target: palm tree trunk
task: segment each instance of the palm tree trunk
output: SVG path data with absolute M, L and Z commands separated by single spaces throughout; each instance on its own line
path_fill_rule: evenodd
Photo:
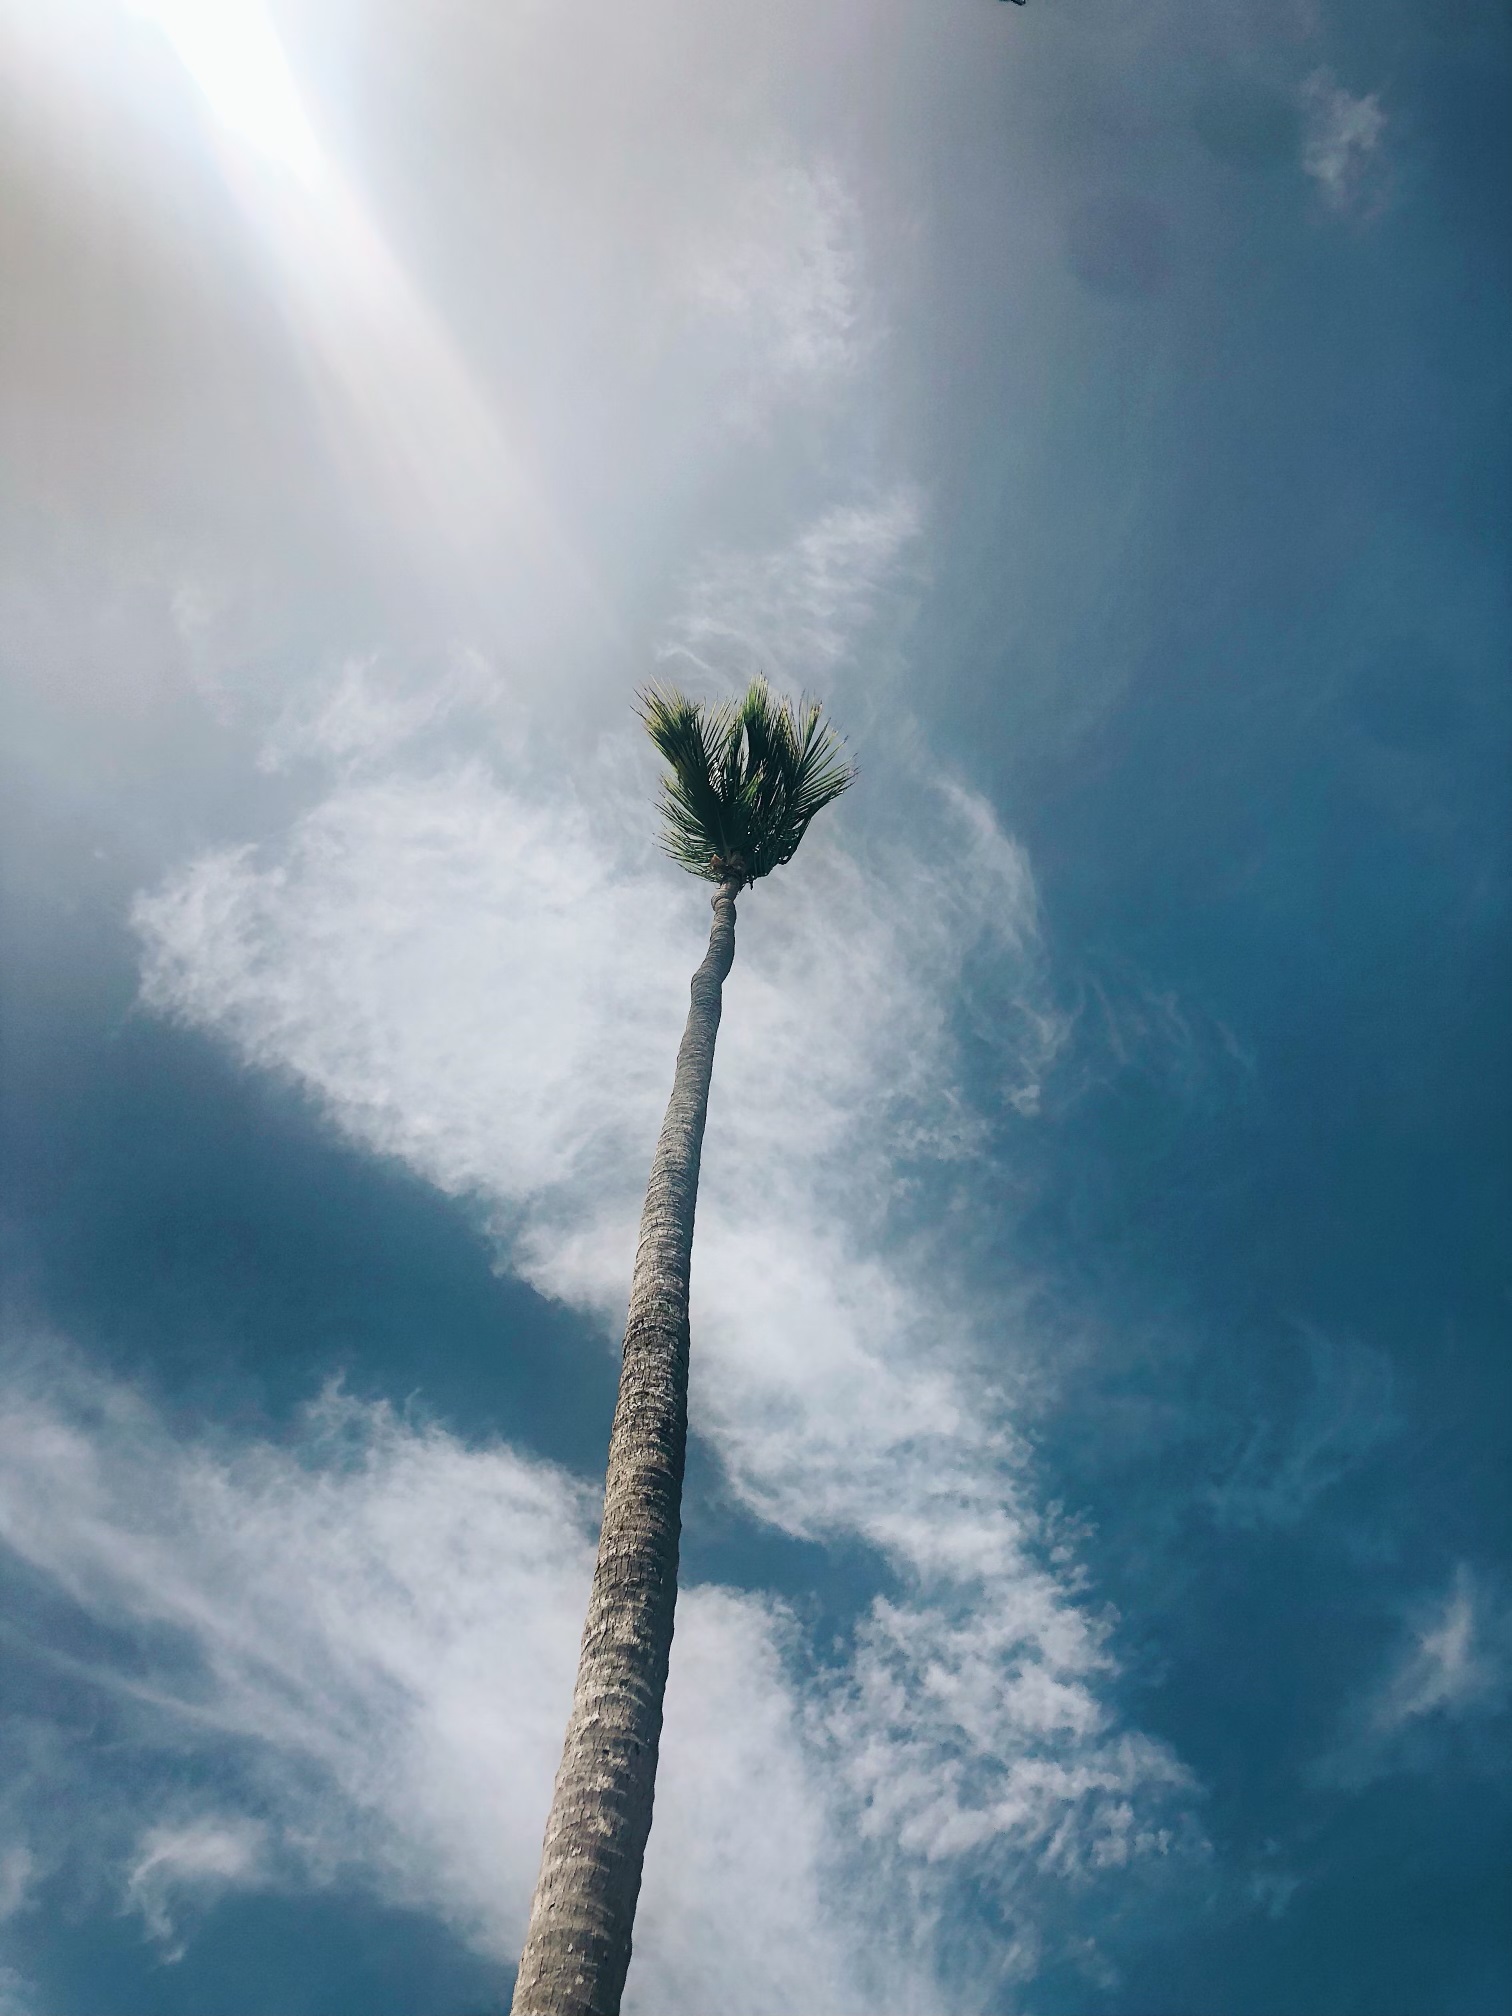
M 708 950 L 691 983 L 691 1005 L 648 1184 L 632 1283 L 619 1390 L 610 1439 L 603 1520 L 572 1709 L 546 1830 L 542 1862 L 512 2004 L 512 2016 L 617 2016 L 631 1951 L 631 1933 L 649 1832 L 675 1604 L 687 1420 L 690 1264 L 702 1144 L 723 984 L 733 962 L 737 878 L 718 886 Z

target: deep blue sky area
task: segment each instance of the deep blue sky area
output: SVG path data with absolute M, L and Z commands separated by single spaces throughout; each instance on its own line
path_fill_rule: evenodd
M 0 1575 L 5 1583 L 0 2016 L 480 2016 L 507 2008 L 581 1614 L 637 1202 L 705 912 L 651 849 L 653 773 L 628 708 L 647 677 L 718 695 L 756 670 L 827 697 L 862 775 L 786 872 L 744 898 L 709 1127 L 695 1266 L 693 1420 L 674 1687 L 627 2010 L 730 2016 L 1505 2016 L 1512 2007 L 1512 1482 L 1512 939 L 1512 122 L 1512 16 L 1499 0 L 1158 0 L 553 10 L 68 0 L 0 11 L 0 644 L 8 720 L 0 766 Z

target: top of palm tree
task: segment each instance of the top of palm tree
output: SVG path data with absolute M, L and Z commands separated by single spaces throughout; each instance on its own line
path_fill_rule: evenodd
M 742 697 L 721 703 L 696 703 L 672 687 L 653 685 L 638 695 L 638 713 L 670 770 L 662 779 L 663 846 L 671 858 L 696 875 L 718 882 L 735 877 L 747 885 L 791 860 L 815 815 L 851 785 L 857 773 L 817 701 L 776 699 L 763 678 L 755 678 Z

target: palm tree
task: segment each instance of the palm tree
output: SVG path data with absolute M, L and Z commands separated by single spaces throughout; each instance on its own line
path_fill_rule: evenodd
M 704 707 L 665 687 L 641 693 L 637 713 L 667 764 L 660 801 L 665 851 L 685 869 L 716 884 L 708 952 L 691 979 L 691 1003 L 668 1105 L 651 1166 L 631 1287 L 622 1369 L 610 1441 L 603 1520 L 573 1702 L 512 2007 L 513 2016 L 617 2016 L 630 1957 L 633 1920 L 649 1831 L 675 1604 L 687 1416 L 690 1263 L 702 1142 L 724 981 L 733 963 L 736 898 L 742 889 L 792 859 L 814 816 L 852 784 L 855 773 L 817 703 L 777 701 L 758 678 L 739 701 Z

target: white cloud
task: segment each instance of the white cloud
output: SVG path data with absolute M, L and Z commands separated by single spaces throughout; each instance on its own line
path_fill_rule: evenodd
M 488 1451 L 472 1451 L 331 1395 L 313 1410 L 292 1450 L 256 1445 L 236 1453 L 176 1445 L 144 1407 L 108 1387 L 32 1395 L 15 1382 L 5 1400 L 8 1471 L 2 1525 L 6 1543 L 105 1625 L 148 1632 L 151 1681 L 137 1684 L 126 1661 L 117 1680 L 144 1713 L 172 1711 L 208 1738 L 254 1738 L 287 1763 L 290 1785 L 311 1771 L 338 1788 L 355 1812 L 381 1816 L 402 1805 L 404 1825 L 375 1826 L 370 1844 L 306 1824 L 305 1859 L 330 1870 L 354 1854 L 374 1862 L 391 1892 L 433 1905 L 443 1892 L 453 1919 L 492 1927 L 495 1895 L 517 1897 L 532 1858 L 522 1842 L 488 1834 L 488 1810 L 527 1783 L 527 1806 L 543 1799 L 579 1617 L 587 1586 L 586 1494 L 556 1472 Z M 455 1746 L 494 1715 L 495 1670 L 512 1664 L 520 1674 L 488 1755 L 469 1762 Z M 147 1866 L 170 1879 L 184 1867 L 183 1854 Z
M 1388 121 L 1375 93 L 1354 97 L 1324 68 L 1310 74 L 1300 90 L 1303 115 L 1302 167 L 1317 183 L 1327 204 L 1338 213 L 1366 213 L 1378 207 L 1383 195 L 1381 141 Z
M 125 1884 L 126 1900 L 141 1916 L 148 1931 L 161 1943 L 169 1960 L 181 1958 L 184 1950 L 177 1917 L 185 1900 L 199 1906 L 233 1889 L 257 1889 L 266 1883 L 266 1828 L 235 1814 L 227 1818 L 201 1817 L 183 1824 L 152 1826 L 143 1834 Z
M 863 2011 L 875 2006 L 879 1959 L 900 1957 L 867 1872 L 843 1845 L 843 1793 L 786 1656 L 796 1633 L 779 1606 L 727 1590 L 695 1588 L 679 1607 L 666 1736 L 642 1905 L 637 1915 L 632 2001 L 636 2008 L 734 2009 L 752 2012 L 806 2007 Z
M 1397 1771 L 1430 1768 L 1443 1762 L 1456 1727 L 1468 1729 L 1505 1715 L 1512 1686 L 1512 1611 L 1462 1563 L 1457 1567 L 1443 1596 L 1421 1605 L 1378 1682 L 1353 1711 L 1345 1738 L 1315 1768 L 1319 1780 L 1356 1788 Z
M 1496 1707 L 1505 1693 L 1508 1674 L 1493 1637 L 1500 1636 L 1500 1619 L 1488 1619 L 1486 1599 L 1478 1596 L 1468 1568 L 1460 1564 L 1446 1596 L 1424 1627 L 1413 1632 L 1410 1646 L 1391 1675 L 1375 1705 L 1373 1719 L 1381 1734 L 1390 1734 L 1423 1717 L 1436 1714 L 1453 1715 Z

